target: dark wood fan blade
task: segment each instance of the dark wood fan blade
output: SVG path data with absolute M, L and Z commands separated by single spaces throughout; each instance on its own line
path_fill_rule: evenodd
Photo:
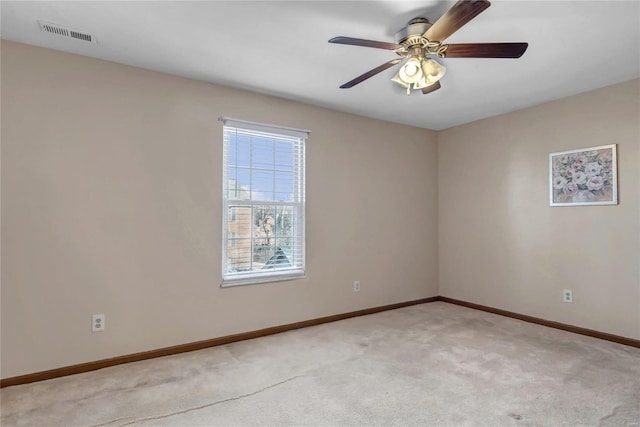
M 525 43 L 477 43 L 455 44 L 449 44 L 445 54 L 445 58 L 465 57 L 470 58 L 518 58 L 522 56 L 527 49 L 529 43 L 523 42 Z
M 341 89 L 350 88 L 375 75 L 397 64 L 402 61 L 402 58 L 397 58 L 379 66 L 371 70 L 340 86 Z
M 384 42 L 363 39 L 347 37 L 341 36 L 331 38 L 328 43 L 333 43 L 350 45 L 368 47 L 378 48 L 382 49 L 395 50 L 401 47 L 399 44 Z
M 437 90 L 441 88 L 441 85 L 439 81 L 437 81 L 437 82 L 433 84 L 422 89 L 422 93 L 426 95 L 427 94 Z
M 490 2 L 486 0 L 460 0 L 440 18 L 425 32 L 424 37 L 431 41 L 437 41 L 442 42 L 463 26 L 474 18 L 479 14 L 490 6 Z

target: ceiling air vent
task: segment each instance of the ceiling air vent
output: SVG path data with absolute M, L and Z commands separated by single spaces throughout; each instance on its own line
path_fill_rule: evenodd
M 96 38 L 90 34 L 86 32 L 80 30 L 67 27 L 57 24 L 42 21 L 38 21 L 41 31 L 49 33 L 64 37 L 92 43 L 96 43 Z

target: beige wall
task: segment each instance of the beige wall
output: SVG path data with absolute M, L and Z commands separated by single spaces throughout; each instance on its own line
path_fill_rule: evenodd
M 640 338 L 640 80 L 633 81 L 437 133 L 368 119 L 274 98 L 64 53 L 3 41 L 1 78 L 2 106 L 1 374 L 3 378 L 365 308 L 437 295 L 442 295 L 633 338 Z M 221 115 L 312 130 L 307 152 L 307 279 L 280 283 L 220 289 L 221 227 Z M 616 206 L 555 208 L 548 207 L 548 152 L 618 143 L 620 204 Z M 106 332 L 90 333 L 90 315 L 106 313 Z M 561 303 L 561 290 L 574 290 L 574 304 Z M 354 295 L 351 282 L 362 280 L 362 291 Z
M 439 132 L 439 286 L 441 295 L 632 338 L 640 339 L 640 79 Z M 548 153 L 613 143 L 618 144 L 619 168 L 619 206 L 550 207 L 548 191 Z M 574 304 L 562 303 L 561 298 L 562 289 L 573 289 Z
M 2 378 L 366 308 L 437 295 L 437 144 L 435 132 L 373 120 L 283 100 L 74 55 L 2 41 L 2 308 Z M 307 148 L 307 279 L 279 283 L 220 289 L 222 125 L 216 119 L 223 116 L 313 130 Z M 106 332 L 90 333 L 90 315 L 106 313 Z M 355 279 L 362 280 L 362 291 L 356 294 L 351 290 Z

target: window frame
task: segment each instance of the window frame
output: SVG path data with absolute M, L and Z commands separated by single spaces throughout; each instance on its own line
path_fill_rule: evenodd
M 222 117 L 218 119 L 223 123 L 223 157 L 222 244 L 221 287 L 228 287 L 299 279 L 306 277 L 305 268 L 306 257 L 305 250 L 305 213 L 306 186 L 305 180 L 306 158 L 306 143 L 310 131 L 301 129 L 289 128 Z M 227 131 L 233 131 L 258 136 L 263 135 L 281 141 L 291 142 L 293 146 L 294 156 L 293 178 L 294 184 L 294 201 L 275 201 L 253 200 L 253 195 L 251 190 L 248 200 L 234 199 L 229 197 L 229 184 L 228 171 L 232 167 L 228 162 L 228 142 Z M 295 229 L 293 234 L 294 244 L 294 250 L 291 268 L 229 273 L 227 269 L 230 238 L 229 233 L 229 210 L 233 207 L 250 207 L 252 212 L 251 225 L 253 231 L 253 209 L 256 206 L 291 207 L 295 219 Z M 259 169 L 250 164 L 249 170 Z M 252 246 L 251 250 L 252 264 L 254 251 Z

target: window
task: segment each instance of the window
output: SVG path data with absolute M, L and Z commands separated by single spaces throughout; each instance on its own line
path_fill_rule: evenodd
M 223 157 L 223 235 L 222 286 L 226 286 L 291 279 L 304 276 L 304 235 L 305 191 L 304 171 L 305 161 L 305 143 L 308 131 L 265 125 L 221 117 L 224 124 L 223 131 L 224 148 Z

